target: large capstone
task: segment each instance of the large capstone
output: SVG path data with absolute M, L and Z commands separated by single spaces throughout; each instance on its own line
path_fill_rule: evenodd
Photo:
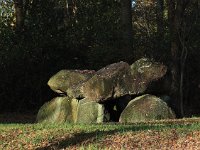
M 166 103 L 159 98 L 155 96 L 147 94 L 142 96 L 137 97 L 129 102 L 127 106 L 121 114 L 120 117 L 119 121 L 122 123 L 132 123 L 144 121 L 158 120 L 165 119 L 174 119 L 175 117 L 175 115 L 173 111 L 168 107 Z
M 74 123 L 76 119 L 77 115 L 78 100 L 69 98 L 70 97 L 57 97 L 46 103 L 39 109 L 39 111 L 37 115 L 37 122 L 42 123 Z
M 118 62 L 120 63 L 115 63 L 107 66 L 97 71 L 95 75 L 83 84 L 82 89 L 83 89 L 84 97 L 94 100 L 99 103 L 104 102 L 107 100 L 108 100 L 122 96 L 130 93 L 132 89 L 133 78 L 132 78 L 130 66 L 125 62 Z
M 136 95 L 144 93 L 148 86 L 152 81 L 157 80 L 164 76 L 167 70 L 167 67 L 161 63 L 155 62 L 151 60 L 146 58 L 142 58 L 134 63 L 130 66 L 125 62 L 121 62 L 112 64 L 105 67 L 96 72 L 96 74 L 91 78 L 82 84 L 80 88 L 82 92 L 84 97 L 95 100 L 100 103 L 104 102 L 108 100 L 118 98 L 127 95 Z
M 60 94 L 64 94 L 68 95 L 67 92 L 68 89 L 70 91 L 71 88 L 73 88 L 79 84 L 87 80 L 92 77 L 95 71 L 91 70 L 62 70 L 52 76 L 48 82 L 49 87 L 54 91 Z M 78 90 L 80 89 L 75 89 Z M 81 95 L 80 93 L 79 95 Z
M 101 123 L 109 121 L 109 117 L 110 117 L 108 112 L 105 109 L 104 105 L 97 103 L 94 101 L 88 100 L 90 99 L 85 98 L 85 99 L 80 100 L 78 106 L 78 111 L 76 123 L 82 123 L 86 124 L 91 123 Z

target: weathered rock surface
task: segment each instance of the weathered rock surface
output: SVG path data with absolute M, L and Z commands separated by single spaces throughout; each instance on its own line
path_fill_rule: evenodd
M 94 100 L 97 102 L 103 102 L 107 100 L 115 98 L 120 97 L 128 93 L 129 94 L 131 90 L 133 81 L 131 74 L 130 66 L 125 62 L 118 62 L 120 63 L 115 63 L 107 66 L 103 68 L 96 72 L 96 74 L 86 82 L 83 85 L 83 89 L 84 97 Z
M 157 80 L 161 78 L 165 75 L 167 71 L 167 67 L 164 65 L 158 62 L 156 62 L 147 58 L 141 58 L 135 62 L 130 66 L 131 68 L 131 72 L 134 80 L 132 89 L 132 94 L 140 94 L 144 92 L 147 88 L 149 84 L 153 81 Z
M 60 94 L 64 94 L 68 95 L 67 92 L 67 90 L 71 90 L 69 89 L 73 88 L 79 84 L 87 80 L 92 77 L 95 71 L 91 70 L 62 70 L 52 76 L 48 82 L 49 87 L 54 91 Z
M 105 110 L 105 109 L 104 105 L 97 103 L 94 101 L 88 100 L 90 99 L 85 98 L 85 99 L 80 100 L 78 106 L 78 111 L 76 123 L 85 123 L 83 124 L 88 123 L 86 124 L 91 123 L 102 123 L 108 121 L 110 116 L 109 115 Z
M 69 97 L 71 97 L 79 99 L 83 99 L 84 98 L 83 87 L 83 86 L 85 82 L 83 82 L 85 81 L 81 82 L 69 88 L 68 88 L 66 92 Z
M 165 106 L 165 102 L 160 102 L 157 97 L 147 96 L 140 97 L 131 101 L 132 97 L 145 93 L 151 82 L 162 78 L 166 73 L 167 67 L 161 63 L 155 62 L 147 58 L 142 58 L 132 64 L 131 66 L 125 62 L 114 63 L 103 68 L 96 72 L 92 70 L 62 70 L 50 78 L 48 84 L 52 90 L 60 94 L 69 96 L 68 97 L 56 98 L 42 106 L 37 117 L 38 122 L 65 122 L 88 123 L 101 123 L 107 121 L 119 121 L 119 117 L 121 122 L 129 122 L 142 121 L 146 119 L 164 119 L 161 114 L 156 115 L 157 111 L 160 111 L 162 105 L 164 113 L 168 110 Z M 132 107 L 135 107 L 136 102 L 137 106 L 132 112 Z M 144 110 L 148 112 L 146 117 Z M 134 115 L 126 115 L 130 113 Z M 134 106 L 131 106 L 133 102 Z M 140 116 L 138 118 L 134 116 Z M 139 110 L 144 107 L 144 109 Z
M 107 101 L 107 100 L 121 97 L 125 95 L 135 95 L 139 94 L 144 93 L 147 88 L 149 83 L 160 78 L 164 76 L 167 70 L 166 66 L 159 63 L 146 58 L 142 58 L 134 63 L 130 66 L 126 63 L 124 62 L 115 63 L 107 66 L 97 71 L 95 75 L 84 83 L 81 88 L 82 88 L 83 96 L 101 103 Z
M 157 97 L 152 95 L 147 94 L 142 96 L 137 97 L 129 102 L 127 106 L 121 114 L 120 117 L 119 121 L 122 123 L 131 123 L 143 121 L 157 120 L 166 119 L 174 119 L 175 117 L 175 115 L 173 111 L 168 107 L 166 103 Z
M 67 122 L 68 123 L 74 123 L 76 119 L 77 115 L 78 100 L 69 98 L 70 97 L 56 97 L 49 102 L 45 103 L 40 109 L 37 115 L 37 117 L 36 121 L 40 123 L 63 123 Z

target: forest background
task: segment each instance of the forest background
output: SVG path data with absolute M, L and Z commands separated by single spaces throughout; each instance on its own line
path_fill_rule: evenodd
M 43 103 L 49 100 L 55 96 L 46 84 L 51 76 L 62 69 L 92 69 L 97 70 L 109 64 L 120 61 L 125 61 L 130 64 L 142 57 L 148 57 L 160 62 L 168 66 L 168 82 L 157 89 L 163 89 L 154 94 L 163 94 L 168 95 L 172 98 L 172 102 L 177 112 L 181 116 L 187 116 L 200 115 L 200 37 L 199 39 L 200 31 L 200 4 L 199 0 L 141 0 L 134 1 L 128 0 L 13 0 L 1 0 L 0 3 L 0 105 L 0 112 L 17 112 L 36 113 Z

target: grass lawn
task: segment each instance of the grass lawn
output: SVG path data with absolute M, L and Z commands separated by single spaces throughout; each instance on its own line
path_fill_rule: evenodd
M 114 150 L 123 149 L 125 150 L 138 149 L 193 149 L 197 150 L 200 149 L 200 118 L 191 118 L 193 119 L 170 120 L 157 121 L 151 122 L 147 122 L 131 124 L 117 124 L 113 123 L 105 124 L 77 125 L 69 124 L 14 124 L 4 123 L 0 124 L 0 149 L 18 150 L 23 149 L 36 149 L 40 150 L 45 149 L 82 149 L 80 150 L 89 149 L 107 149 Z

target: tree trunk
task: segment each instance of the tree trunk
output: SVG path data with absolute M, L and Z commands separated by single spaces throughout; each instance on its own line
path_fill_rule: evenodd
M 164 18 L 164 0 L 157 0 L 156 7 L 156 12 L 157 26 L 157 32 L 159 36 L 159 38 L 163 39 L 164 37 L 164 22 L 163 24 Z
M 175 111 L 179 118 L 180 116 L 181 118 L 180 107 L 179 88 L 179 71 L 180 73 L 179 64 L 179 50 L 178 33 L 178 20 L 176 12 L 176 5 L 177 5 L 175 1 L 173 0 L 168 0 L 168 15 L 169 27 L 171 39 L 171 74 L 172 78 L 171 85 L 171 90 L 170 94 L 172 97 L 174 102 L 173 103 Z
M 132 4 L 131 0 L 121 0 L 121 20 L 122 36 L 122 44 L 123 58 L 124 60 L 130 62 L 132 58 L 133 54 L 133 43 L 132 36 L 133 38 L 132 25 L 132 13 L 131 8 Z
M 185 10 L 188 4 L 189 4 L 189 0 L 180 0 L 182 1 L 176 0 L 177 1 L 172 0 L 168 0 L 168 12 L 169 26 L 171 38 L 171 59 L 172 57 L 171 64 L 171 73 L 172 77 L 171 90 L 171 96 L 173 97 L 174 101 L 175 110 L 178 117 L 183 117 L 184 115 L 183 102 L 183 82 L 185 63 L 187 55 L 187 51 L 184 43 L 186 39 L 184 38 L 182 39 L 180 35 L 182 31 L 182 27 L 185 22 L 184 18 Z
M 65 1 L 64 14 L 64 23 L 67 27 L 69 24 L 69 22 L 73 23 L 71 25 L 74 23 L 72 22 L 71 21 L 74 17 L 76 12 L 76 4 L 75 0 L 67 0 Z
M 66 2 L 66 6 L 67 14 L 68 18 L 73 18 L 75 14 L 76 10 L 75 0 L 67 0 Z
M 20 32 L 23 30 L 24 22 L 24 15 L 23 4 L 23 0 L 15 0 L 14 3 L 15 10 L 16 24 L 16 29 L 19 33 Z

